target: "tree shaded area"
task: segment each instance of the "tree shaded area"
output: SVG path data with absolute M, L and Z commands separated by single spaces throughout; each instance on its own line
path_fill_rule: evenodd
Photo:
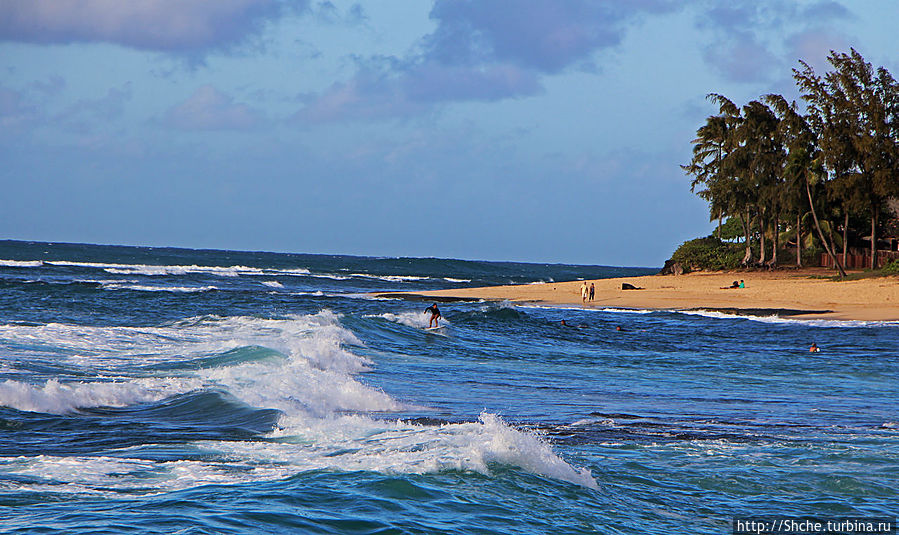
M 820 76 L 805 62 L 792 72 L 805 104 L 804 109 L 780 95 L 768 94 L 740 107 L 723 95 L 711 93 L 707 98 L 718 106 L 718 113 L 707 118 L 693 141 L 693 159 L 681 168 L 692 177 L 691 190 L 709 202 L 710 217 L 719 221 L 716 238 L 723 250 L 710 256 L 730 262 L 725 268 L 778 265 L 781 243 L 793 242 L 795 263 L 801 267 L 809 249 L 826 251 L 841 274 L 846 275 L 838 253 L 845 257 L 850 243 L 869 242 L 871 268 L 877 267 L 877 239 L 891 218 L 886 202 L 899 195 L 899 84 L 885 68 L 875 68 L 853 49 L 847 54 L 832 51 L 827 59 L 834 69 Z M 721 242 L 723 220 L 738 221 L 742 230 L 743 256 L 733 263 L 733 244 Z

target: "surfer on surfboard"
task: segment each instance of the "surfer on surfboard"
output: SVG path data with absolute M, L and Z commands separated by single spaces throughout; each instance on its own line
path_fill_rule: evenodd
M 439 326 L 438 321 L 441 316 L 439 309 L 436 303 L 424 310 L 429 313 L 430 311 L 431 315 L 429 323 L 429 329 L 433 325 L 435 328 Z

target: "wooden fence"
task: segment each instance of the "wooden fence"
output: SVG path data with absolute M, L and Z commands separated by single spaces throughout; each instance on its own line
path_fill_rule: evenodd
M 840 261 L 845 269 L 865 269 L 870 267 L 871 259 L 869 254 L 850 254 L 844 255 L 841 253 L 835 255 Z M 877 268 L 881 268 L 886 264 L 896 259 L 899 259 L 899 252 L 886 250 L 877 250 Z M 822 253 L 819 259 L 819 265 L 822 267 L 833 268 L 835 267 L 829 255 Z

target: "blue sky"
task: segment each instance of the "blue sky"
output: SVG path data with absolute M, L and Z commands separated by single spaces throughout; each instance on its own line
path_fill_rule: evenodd
M 801 58 L 823 73 L 828 50 L 854 47 L 869 61 L 899 75 L 898 3 L 894 0 L 837 1 L 501 0 L 370 1 L 184 0 L 2 0 L 0 6 L 0 178 L 5 200 L 0 216 L 0 238 L 79 242 L 386 256 L 428 256 L 496 260 L 659 266 L 682 241 L 710 233 L 707 206 L 692 194 L 679 165 L 689 160 L 692 135 L 714 108 L 703 96 L 716 91 L 741 104 L 771 91 L 797 98 L 790 70 Z

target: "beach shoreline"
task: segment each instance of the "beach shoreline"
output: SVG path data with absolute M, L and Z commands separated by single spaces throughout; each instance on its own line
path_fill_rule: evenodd
M 899 321 L 899 277 L 884 277 L 839 281 L 831 280 L 832 271 L 820 268 L 777 271 L 700 272 L 678 275 L 657 275 L 572 281 L 411 292 L 382 292 L 370 294 L 374 296 L 445 302 L 479 300 L 559 306 L 574 306 L 590 309 L 626 309 L 692 311 L 706 310 L 738 315 L 769 316 L 773 315 L 798 318 L 867 321 Z M 584 282 L 595 285 L 595 300 L 583 302 L 580 293 Z M 745 280 L 745 288 L 730 288 L 733 282 Z M 638 289 L 622 289 L 623 284 L 635 285 Z

